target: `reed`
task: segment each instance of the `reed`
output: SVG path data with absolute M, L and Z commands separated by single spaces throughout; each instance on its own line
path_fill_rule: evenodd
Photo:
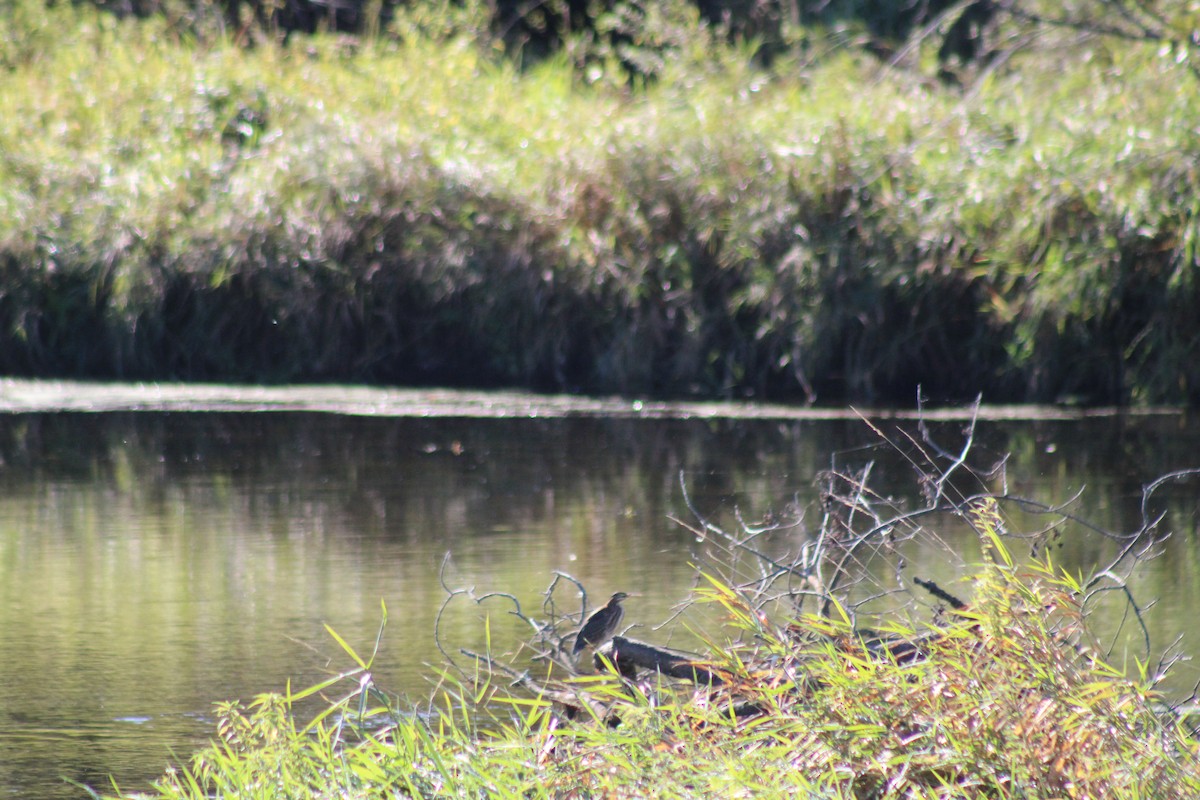
M 744 635 L 711 652 L 710 668 L 725 680 L 719 689 L 627 681 L 614 673 L 573 680 L 574 692 L 602 713 L 568 722 L 550 698 L 513 693 L 503 676 L 482 668 L 472 680 L 448 679 L 428 708 L 402 710 L 370 681 L 371 663 L 334 634 L 353 662 L 349 670 L 305 691 L 261 696 L 248 706 L 222 704 L 215 743 L 161 779 L 153 795 L 167 800 L 272 797 L 561 797 L 730 796 L 856 798 L 1166 798 L 1193 796 L 1200 790 L 1200 742 L 1179 717 L 1162 713 L 1146 676 L 1132 680 L 1077 647 L 1079 586 L 1047 560 L 1021 570 L 998 558 L 975 574 L 973 602 L 932 638 L 899 621 L 887 633 L 894 640 L 922 640 L 923 658 L 913 659 L 883 655 L 860 640 L 847 619 L 809 616 L 794 620 L 768 620 L 739 601 L 739 591 L 711 577 L 696 599 L 721 607 Z M 999 538 L 992 549 L 1007 558 Z
M 724 44 L 699 23 L 657 62 L 654 79 L 633 87 L 613 77 L 612 64 L 554 56 L 524 70 L 485 49 L 467 23 L 410 25 L 406 39 L 291 38 L 286 44 L 189 37 L 159 18 L 121 21 L 90 9 L 15 0 L 0 52 L 0 285 L 0 371 L 20 375 L 250 381 L 349 381 L 499 385 L 583 392 L 909 402 L 917 385 L 946 399 L 985 393 L 993 401 L 1192 402 L 1200 395 L 1196 342 L 1197 83 L 1186 66 L 1161 49 L 1093 39 L 1024 50 L 964 91 L 847 51 L 805 63 L 781 58 L 762 68 L 749 45 Z
M 1200 791 L 1200 753 L 1194 697 L 1172 700 L 1157 690 L 1177 658 L 1167 655 L 1151 666 L 1149 630 L 1127 578 L 1151 552 L 1145 537 L 1159 522 L 1147 516 L 1140 531 L 1122 535 L 1119 556 L 1079 577 L 1058 566 L 1051 555 L 1064 538 L 1095 537 L 1099 529 L 1060 506 L 978 491 L 985 474 L 972 467 L 973 424 L 954 458 L 926 430 L 901 445 L 919 486 L 931 487 L 917 509 L 874 491 L 868 483 L 871 470 L 829 472 L 823 479 L 822 522 L 810 530 L 803 517 L 726 530 L 695 513 L 697 587 L 672 619 L 703 622 L 698 654 L 673 653 L 620 636 L 598 650 L 589 669 L 578 662 L 573 646 L 585 615 L 562 611 L 584 585 L 560 571 L 536 602 L 523 606 L 514 593 L 448 587 L 443 605 L 499 603 L 530 637 L 510 653 L 494 652 L 488 627 L 484 652 L 448 648 L 439 617 L 432 634 L 447 662 L 437 689 L 421 708 L 395 700 L 375 684 L 371 671 L 386 629 L 387 609 L 370 655 L 361 655 L 332 629 L 349 667 L 314 687 L 219 706 L 218 739 L 155 784 L 162 800 L 268 797 L 816 797 L 852 800 L 1099 797 L 1129 799 L 1193 797 Z M 1106 655 L 1089 618 L 1101 595 L 1121 598 L 1126 619 L 1143 634 L 1128 671 L 1114 667 L 1115 638 Z M 905 555 L 932 544 L 961 565 L 962 585 L 940 586 L 907 569 Z M 953 552 L 938 530 L 965 525 L 976 541 L 958 540 Z M 1030 533 L 1015 527 L 1008 511 L 1040 516 Z M 1147 485 L 1145 503 L 1164 484 L 1195 475 L 1184 470 Z M 786 536 L 790 556 L 771 534 Z

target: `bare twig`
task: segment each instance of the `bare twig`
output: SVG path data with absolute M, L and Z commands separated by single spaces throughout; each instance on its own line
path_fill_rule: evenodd
M 1136 625 L 1144 662 L 1149 660 L 1153 645 L 1145 616 L 1152 604 L 1138 603 L 1127 580 L 1133 567 L 1154 555 L 1158 540 L 1153 535 L 1164 517 L 1152 509 L 1154 494 L 1167 484 L 1200 477 L 1200 469 L 1180 470 L 1161 477 L 1143 487 L 1140 527 L 1132 532 L 1113 531 L 1091 522 L 1076 511 L 1083 490 L 1061 503 L 1051 504 L 1004 492 L 988 491 L 989 483 L 1005 482 L 1005 460 L 981 467 L 973 463 L 980 399 L 976 400 L 960 441 L 952 445 L 940 441 L 924 416 L 924 399 L 915 434 L 905 430 L 885 431 L 879 423 L 863 418 L 869 428 L 909 464 L 921 489 L 917 507 L 881 494 L 872 485 L 877 461 L 866 457 L 857 467 L 835 463 L 818 477 L 821 509 L 820 528 L 807 530 L 802 511 L 752 522 L 734 507 L 735 526 L 726 528 L 696 507 L 683 472 L 679 475 L 681 495 L 692 519 L 674 521 L 696 536 L 696 580 L 711 575 L 738 598 L 730 604 L 744 606 L 750 636 L 789 638 L 792 623 L 772 623 L 768 607 L 784 609 L 788 620 L 796 620 L 811 597 L 822 615 L 830 616 L 836 604 L 855 623 L 878 608 L 915 608 L 922 604 L 916 590 L 924 590 L 954 613 L 963 611 L 969 603 L 931 580 L 905 575 L 909 547 L 934 545 L 957 556 L 931 523 L 938 518 L 974 528 L 980 535 L 1029 542 L 1035 553 L 1074 530 L 1116 542 L 1118 557 L 1085 580 L 1077 598 L 1081 617 L 1104 596 L 1118 598 L 1124 605 L 1124 624 Z M 450 560 L 448 553 L 438 577 L 447 595 L 434 626 L 438 648 L 453 666 L 440 634 L 440 621 L 449 603 L 464 597 L 477 605 L 499 601 L 532 632 L 526 646 L 539 659 L 572 676 L 578 671 L 567 649 L 570 634 L 587 615 L 589 594 L 581 581 L 567 572 L 555 571 L 536 614 L 526 610 L 516 596 L 500 590 L 477 595 L 473 587 L 451 588 L 446 578 Z M 587 697 L 584 690 L 502 665 L 492 654 L 458 650 L 491 671 L 511 677 L 514 685 L 603 717 L 605 710 Z M 1030 533 L 1010 529 L 1005 510 L 1049 519 Z M 560 612 L 558 593 L 570 584 L 579 595 L 579 614 Z M 919 655 L 924 645 L 919 638 L 883 648 L 897 658 L 899 652 Z M 674 625 L 695 601 L 689 598 L 655 632 Z M 1065 616 L 1058 629 L 1064 642 L 1075 642 L 1077 634 Z M 1119 627 L 1108 645 L 1108 656 L 1123 632 Z M 875 562 L 882 555 L 893 567 L 882 571 Z M 939 608 L 928 636 L 938 636 Z M 780 535 L 789 537 L 781 550 Z M 908 597 L 897 606 L 897 594 Z

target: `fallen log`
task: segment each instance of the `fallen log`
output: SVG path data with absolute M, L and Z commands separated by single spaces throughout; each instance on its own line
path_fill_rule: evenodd
M 602 657 L 607 658 L 622 675 L 630 678 L 639 669 L 652 670 L 670 677 L 712 686 L 721 686 L 726 682 L 707 666 L 684 655 L 620 636 L 615 636 L 607 647 L 601 649 L 595 656 L 598 669 L 603 667 Z

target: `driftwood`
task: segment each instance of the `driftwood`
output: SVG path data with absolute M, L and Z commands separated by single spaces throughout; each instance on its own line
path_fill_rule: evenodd
M 686 656 L 656 647 L 652 645 L 620 636 L 615 636 L 610 643 L 595 655 L 597 668 L 603 667 L 602 658 L 608 658 L 622 675 L 630 678 L 639 669 L 652 670 L 670 677 L 712 686 L 722 686 L 725 681 L 706 666 Z
M 894 659 L 898 664 L 908 664 L 923 660 L 928 657 L 930 644 L 940 639 L 945 633 L 941 630 L 934 630 L 911 637 L 881 636 L 869 631 L 861 631 L 859 636 L 862 646 L 874 656 Z M 968 604 L 945 590 L 933 581 L 924 580 L 918 577 L 913 577 L 914 584 L 924 589 L 937 599 L 949 605 L 954 612 L 964 611 L 968 609 Z
M 953 609 L 958 611 L 965 610 L 968 604 L 945 590 L 933 581 L 924 580 L 918 577 L 914 577 L 913 582 L 917 585 L 923 588 L 936 598 L 948 604 Z
M 611 662 L 620 674 L 627 678 L 633 678 L 639 670 L 651 670 L 670 677 L 715 687 L 724 685 L 725 680 L 706 665 L 687 656 L 621 636 L 617 636 L 596 652 L 594 658 L 597 669 L 603 669 L 605 659 Z M 928 645 L 943 635 L 941 631 L 934 631 L 911 638 L 887 637 L 863 631 L 855 640 L 869 653 L 878 657 L 889 657 L 902 664 L 923 660 L 928 654 Z M 965 609 L 968 605 L 933 582 L 916 578 L 914 582 L 956 610 Z

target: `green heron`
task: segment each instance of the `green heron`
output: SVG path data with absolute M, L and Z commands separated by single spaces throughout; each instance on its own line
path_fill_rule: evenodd
M 616 632 L 624 616 L 624 610 L 619 603 L 629 596 L 623 592 L 618 592 L 613 595 L 606 605 L 598 610 L 589 617 L 580 630 L 575 640 L 572 653 L 577 654 L 588 646 L 598 646 L 613 636 Z

